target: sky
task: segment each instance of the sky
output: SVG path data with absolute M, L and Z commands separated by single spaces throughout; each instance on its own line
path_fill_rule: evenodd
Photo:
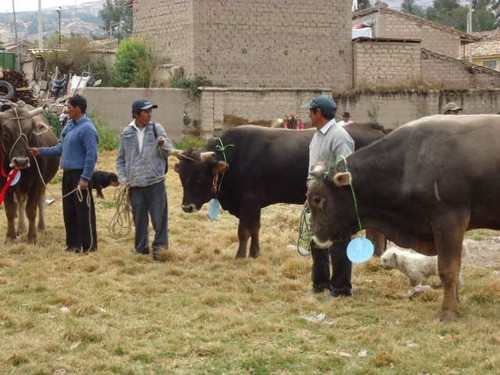
M 41 0 L 42 9 L 49 8 L 56 8 L 60 6 L 77 6 L 85 2 L 88 2 L 88 0 Z M 14 0 L 14 4 L 16 12 L 27 11 L 34 11 L 38 10 L 38 0 Z M 12 0 L 0 0 L 0 12 L 12 12 Z

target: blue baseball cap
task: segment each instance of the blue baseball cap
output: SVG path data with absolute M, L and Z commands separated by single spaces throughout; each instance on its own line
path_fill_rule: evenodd
M 132 113 L 135 114 L 141 111 L 142 110 L 154 109 L 158 108 L 158 106 L 145 99 L 140 99 L 135 101 L 134 101 L 132 105 Z
M 335 102 L 331 96 L 327 95 L 320 95 L 315 98 L 309 103 L 303 106 L 304 109 L 320 109 L 325 116 L 333 118 L 336 114 L 337 106 Z

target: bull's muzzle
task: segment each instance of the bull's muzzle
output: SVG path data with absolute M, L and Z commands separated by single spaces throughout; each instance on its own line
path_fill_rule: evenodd
M 14 168 L 24 169 L 30 167 L 30 162 L 28 157 L 12 157 L 10 162 L 9 167 L 13 169 Z
M 192 213 L 198 211 L 198 209 L 194 204 L 190 204 L 188 205 L 182 205 L 182 208 L 184 212 L 188 213 Z

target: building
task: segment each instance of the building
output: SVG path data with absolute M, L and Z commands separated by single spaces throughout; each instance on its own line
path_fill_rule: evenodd
M 483 67 L 500 71 L 500 29 L 489 31 L 477 32 L 472 35 L 481 38 L 481 40 L 472 44 L 471 45 L 471 50 L 472 62 L 477 65 L 483 66 Z M 465 59 L 468 59 L 468 54 L 466 51 Z
M 148 40 L 157 52 L 171 59 L 173 64 L 183 66 L 187 77 L 198 75 L 206 77 L 216 84 L 238 87 L 319 87 L 340 90 L 350 89 L 352 85 L 351 0 L 294 0 L 267 2 L 260 0 L 135 0 L 133 4 L 134 18 L 134 35 Z

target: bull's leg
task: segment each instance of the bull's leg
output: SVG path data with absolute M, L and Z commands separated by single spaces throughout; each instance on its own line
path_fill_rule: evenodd
M 10 243 L 14 242 L 16 238 L 16 234 L 15 221 L 17 214 L 17 205 L 12 192 L 7 192 L 4 201 L 5 210 L 6 214 L 7 222 L 7 231 L 6 236 L 5 243 Z
M 251 235 L 251 233 L 245 218 L 241 217 L 239 221 L 238 230 L 238 239 L 239 243 L 238 250 L 236 255 L 236 259 L 241 258 L 246 258 L 246 254 L 247 244 L 249 239 Z
M 366 229 L 366 237 L 372 241 L 374 243 L 375 247 L 375 254 L 378 258 L 379 257 L 383 254 L 386 248 L 386 236 L 382 233 L 376 230 L 372 229 Z
M 444 293 L 443 301 L 441 311 L 441 321 L 451 321 L 456 319 L 458 314 L 458 306 L 459 296 L 458 292 L 461 263 L 462 244 L 465 231 L 469 219 L 469 215 L 443 215 L 441 222 L 442 224 L 433 225 L 434 238 L 438 255 L 438 271 L 443 285 Z
M 37 207 L 39 200 L 39 194 L 28 195 L 28 199 L 26 205 L 26 214 L 28 221 L 28 233 L 27 235 L 28 243 L 33 244 L 37 244 L 37 234 L 36 221 Z
M 25 215 L 25 211 L 26 195 L 19 192 L 15 192 L 15 198 L 17 205 L 17 234 L 18 236 L 26 231 Z
M 252 218 L 251 227 L 251 237 L 250 252 L 250 256 L 253 258 L 257 258 L 260 252 L 259 234 L 260 230 L 260 225 L 261 211 L 259 208 Z
M 45 203 L 46 196 L 45 191 L 45 189 L 43 189 L 38 200 L 37 206 L 38 208 L 38 231 L 44 231 L 46 228 L 44 217 Z

